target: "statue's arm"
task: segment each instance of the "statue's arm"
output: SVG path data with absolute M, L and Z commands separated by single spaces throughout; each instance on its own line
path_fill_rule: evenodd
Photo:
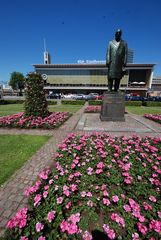
M 110 51 L 110 47 L 111 49 L 110 44 L 109 42 L 108 47 L 106 53 L 106 66 L 108 67 L 111 60 L 110 59 L 110 54 L 111 56 Z
M 125 45 L 125 54 L 124 61 L 124 65 L 125 67 L 127 63 L 128 53 L 128 47 L 126 42 Z

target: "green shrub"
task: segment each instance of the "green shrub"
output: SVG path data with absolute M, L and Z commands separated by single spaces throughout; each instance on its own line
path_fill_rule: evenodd
M 24 103 L 25 100 L 17 100 L 19 99 L 15 100 L 8 100 L 0 99 L 0 105 L 13 104 L 20 104 Z
M 125 106 L 142 106 L 142 101 L 125 101 Z
M 86 101 L 84 100 L 62 100 L 61 103 L 63 104 L 76 105 L 84 105 Z
M 161 102 L 160 102 L 146 101 L 148 102 L 143 102 L 143 106 L 152 107 L 161 107 Z
M 57 101 L 53 100 L 47 100 L 49 106 L 50 105 L 57 105 Z
M 49 115 L 49 112 L 47 106 L 47 101 L 45 96 L 44 85 L 44 81 L 39 73 L 30 73 L 26 76 L 28 77 L 25 80 L 25 93 L 26 97 L 25 102 L 25 116 L 35 116 L 45 117 Z
M 88 101 L 89 105 L 101 105 L 102 104 L 102 100 L 90 100 Z

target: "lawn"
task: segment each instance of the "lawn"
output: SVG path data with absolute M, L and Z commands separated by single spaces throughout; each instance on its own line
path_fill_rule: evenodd
M 72 114 L 77 112 L 78 110 L 82 108 L 82 105 L 66 105 L 60 104 L 62 105 L 49 105 L 49 110 L 52 112 L 58 111 L 59 112 L 67 112 L 72 113 Z
M 147 113 L 150 114 L 161 114 L 161 107 L 154 107 L 138 106 L 127 106 L 125 107 L 126 111 L 129 111 L 127 112 L 132 113 L 138 115 L 143 115 Z
M 12 115 L 12 114 L 24 111 L 24 109 L 23 104 L 9 104 L 5 105 L 0 105 L 0 116 Z M 52 112 L 65 112 L 63 111 L 67 112 L 72 113 L 72 114 L 78 111 L 82 106 L 78 105 L 49 105 L 49 110 Z
M 39 136 L 19 135 L 0 135 L 0 185 L 1 185 L 18 169 L 39 149 L 50 137 L 48 136 Z
M 5 105 L 0 105 L 0 116 L 12 115 L 13 114 L 18 112 L 22 112 L 24 109 L 23 104 L 7 104 Z

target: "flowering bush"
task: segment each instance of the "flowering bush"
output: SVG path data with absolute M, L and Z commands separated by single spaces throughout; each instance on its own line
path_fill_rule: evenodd
M 26 80 L 25 78 L 25 93 L 26 97 L 25 98 L 25 115 L 26 117 L 31 116 L 39 116 L 44 118 L 45 117 L 49 115 L 49 112 L 47 106 L 47 101 L 45 97 L 44 86 L 44 81 L 41 76 L 41 74 L 35 73 L 29 73 L 27 76 Z
M 159 123 L 161 124 L 161 114 L 154 114 L 156 115 L 152 114 L 145 114 L 144 117 Z
M 46 169 L 39 173 L 39 177 L 33 186 L 29 187 L 25 190 L 25 194 L 29 199 L 30 206 L 21 210 L 8 222 L 7 226 L 6 239 L 9 240 L 19 239 L 23 240 L 36 239 L 40 240 L 51 239 L 75 239 L 92 240 L 96 230 L 100 231 L 101 237 L 103 233 L 109 239 L 117 239 L 136 240 L 140 239 L 159 240 L 161 237 L 161 200 L 160 196 L 161 178 L 161 138 L 142 138 L 135 136 L 128 138 L 124 137 L 116 138 L 109 137 L 107 133 L 101 134 L 97 133 L 89 136 L 85 135 L 77 136 L 71 133 L 63 142 L 59 147 L 58 151 L 55 156 L 56 162 L 52 170 Z
M 100 113 L 101 111 L 101 106 L 99 105 L 95 105 L 97 106 L 87 106 L 84 111 L 87 113 Z
M 70 117 L 70 113 L 68 112 L 56 112 L 50 113 L 47 117 L 41 118 L 43 117 L 39 117 L 33 116 L 25 117 L 25 114 L 22 112 L 18 113 L 13 115 L 0 117 L 0 127 L 25 128 L 38 128 L 51 129 L 59 126 Z

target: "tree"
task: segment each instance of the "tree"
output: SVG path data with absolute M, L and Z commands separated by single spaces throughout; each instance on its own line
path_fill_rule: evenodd
M 36 116 L 45 117 L 49 115 L 49 113 L 47 105 L 47 101 L 45 96 L 44 85 L 44 81 L 41 76 L 41 74 L 35 73 L 29 73 L 26 78 L 25 81 L 25 97 L 26 95 L 25 102 L 25 115 L 26 117 L 31 116 Z
M 14 72 L 11 73 L 10 82 L 9 80 L 9 85 L 15 90 L 20 90 L 20 97 L 22 94 L 22 89 L 24 89 L 24 84 L 25 78 L 23 74 L 19 72 L 14 71 Z

